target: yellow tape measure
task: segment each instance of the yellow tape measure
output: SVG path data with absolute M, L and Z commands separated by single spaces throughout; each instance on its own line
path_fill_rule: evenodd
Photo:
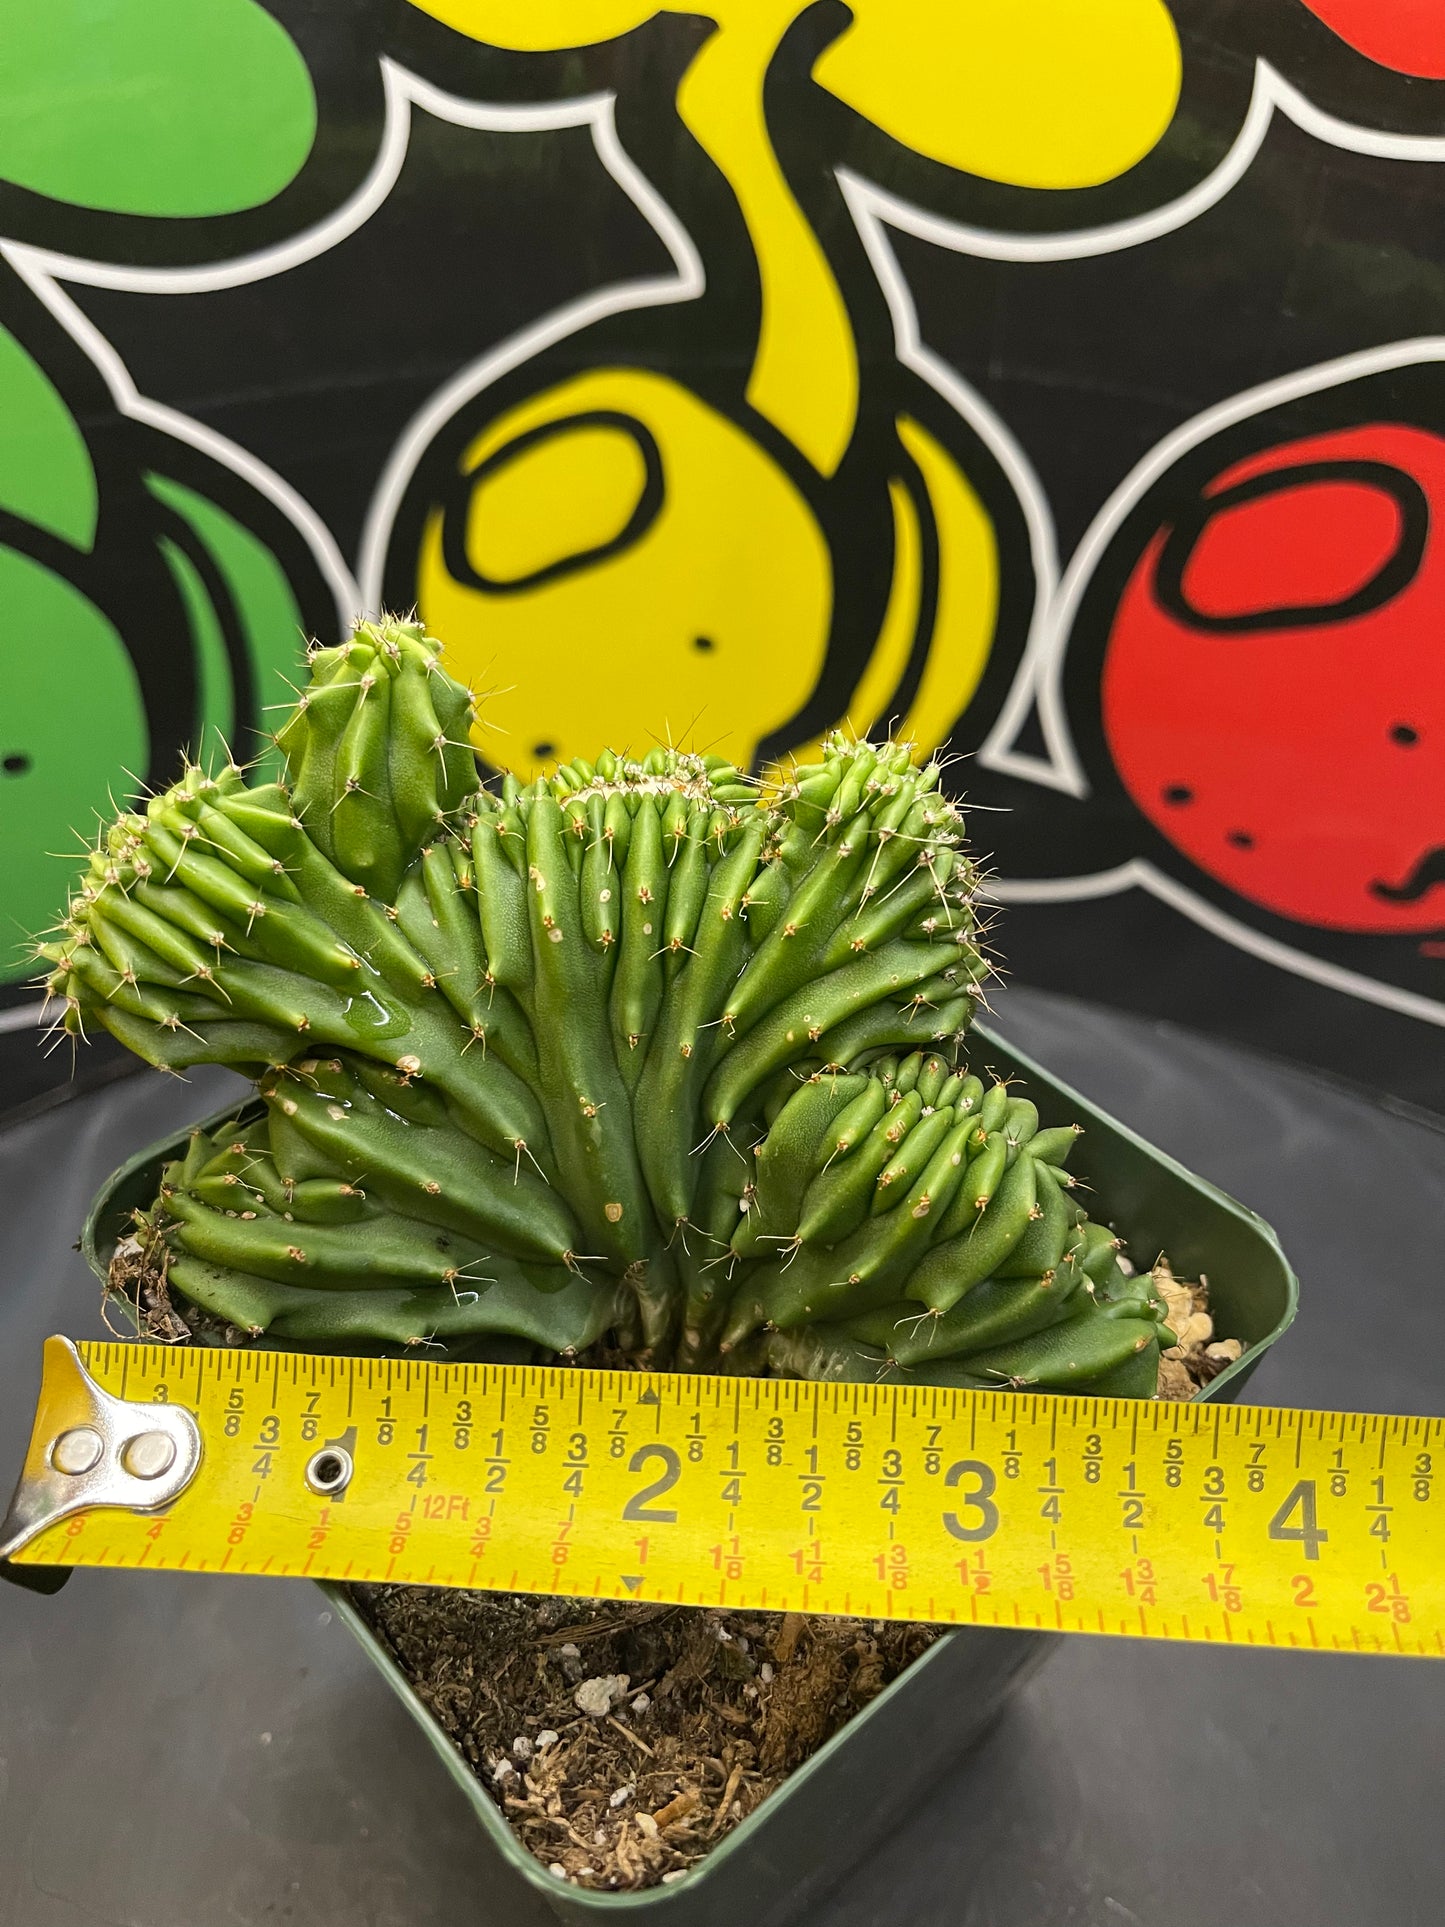
M 370 1360 L 49 1340 L 34 1438 L 0 1546 L 19 1562 L 397 1582 L 1244 1644 L 1445 1656 L 1445 1420 L 922 1388 Z

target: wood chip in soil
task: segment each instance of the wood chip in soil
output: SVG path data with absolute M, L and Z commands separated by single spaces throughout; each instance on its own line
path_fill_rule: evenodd
M 561 1879 L 595 1890 L 638 1891 L 680 1877 L 944 1632 L 937 1626 L 492 1594 L 405 1586 L 357 1586 L 351 1590 L 361 1610 L 501 1810 L 524 1847 Z M 605 1713 L 579 1712 L 578 1688 L 592 1705 L 613 1702 Z

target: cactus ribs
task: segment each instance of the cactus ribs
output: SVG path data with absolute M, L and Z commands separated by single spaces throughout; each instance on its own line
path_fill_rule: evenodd
M 198 1329 L 290 1347 L 358 1352 L 428 1345 L 457 1358 L 572 1359 L 600 1347 L 635 1364 L 681 1369 L 1153 1395 L 1167 1308 L 1152 1280 L 1121 1265 L 1118 1239 L 1088 1216 L 1067 1165 L 1076 1129 L 967 1068 L 968 1029 L 988 973 L 962 811 L 906 743 L 827 738 L 820 759 L 759 784 L 720 758 L 656 748 L 637 759 L 608 750 L 529 783 L 482 784 L 468 737 L 474 708 L 420 625 L 385 618 L 312 655 L 310 681 L 278 734 L 288 780 L 253 784 L 239 767 L 197 768 L 105 831 L 46 959 L 64 1030 L 100 1023 L 153 1065 L 229 1064 L 252 1078 L 260 1101 L 171 1163 L 141 1233 L 165 1254 L 165 1290 L 206 1317 Z

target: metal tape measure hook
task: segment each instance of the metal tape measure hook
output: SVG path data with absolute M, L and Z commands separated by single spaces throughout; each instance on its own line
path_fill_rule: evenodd
M 70 1339 L 52 1335 L 44 1345 L 42 1380 L 34 1428 L 19 1481 L 0 1528 L 0 1561 L 17 1552 L 60 1519 L 95 1507 L 113 1507 L 138 1512 L 157 1512 L 172 1503 L 191 1482 L 202 1460 L 202 1437 L 194 1415 L 182 1407 L 159 1403 L 125 1401 L 99 1387 L 87 1371 Z

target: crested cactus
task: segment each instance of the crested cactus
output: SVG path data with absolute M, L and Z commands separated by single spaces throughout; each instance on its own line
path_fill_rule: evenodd
M 971 1076 L 959 1058 L 984 975 L 961 813 L 905 744 L 829 739 L 824 759 L 763 790 L 721 759 L 656 748 L 637 761 L 608 750 L 525 786 L 480 787 L 466 738 L 472 707 L 420 626 L 383 620 L 312 656 L 312 680 L 279 734 L 289 782 L 252 787 L 234 766 L 212 777 L 195 768 L 104 835 L 47 961 L 68 1030 L 98 1021 L 150 1062 L 171 1069 L 222 1061 L 252 1076 L 262 1105 L 168 1167 L 152 1219 L 167 1243 L 171 1286 L 213 1317 L 279 1344 L 345 1348 L 440 1343 L 454 1356 L 573 1355 L 598 1342 L 655 1366 L 858 1378 L 896 1369 L 926 1381 L 1152 1392 L 1163 1312 L 1150 1283 L 1125 1274 L 1113 1236 L 1087 1218 L 1065 1166 L 1073 1128 L 1042 1129 L 1031 1103 Z

